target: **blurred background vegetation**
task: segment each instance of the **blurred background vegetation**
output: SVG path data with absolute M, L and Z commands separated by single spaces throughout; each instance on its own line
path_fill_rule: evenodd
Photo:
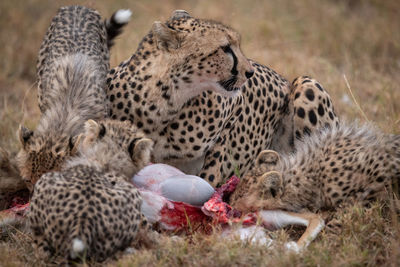
M 140 40 L 150 29 L 153 22 L 157 20 L 166 20 L 175 9 L 185 9 L 193 16 L 221 21 L 237 30 L 242 36 L 242 50 L 248 57 L 272 68 L 289 80 L 301 75 L 309 75 L 320 81 L 332 96 L 337 112 L 343 118 L 373 121 L 385 131 L 400 133 L 400 0 L 279 0 L 271 1 L 213 0 L 189 1 L 177 0 L 166 1 L 152 0 L 144 1 L 122 0 L 55 1 L 51 0 L 1 0 L 0 5 L 0 146 L 15 152 L 19 148 L 15 132 L 21 122 L 34 129 L 40 115 L 37 105 L 36 70 L 37 53 L 43 37 L 52 17 L 60 6 L 75 4 L 85 5 L 97 9 L 105 17 L 109 17 L 117 9 L 128 8 L 133 12 L 132 19 L 111 51 L 111 66 L 115 66 L 134 52 Z M 367 253 L 374 253 L 370 262 L 361 248 L 362 242 L 339 255 L 340 259 L 349 258 L 356 259 L 354 263 L 371 264 L 393 262 L 393 257 L 398 260 L 400 247 L 398 241 L 394 247 L 383 235 Z M 321 258 L 313 264 L 343 262 L 330 255 L 329 244 L 326 244 L 328 251 L 319 251 Z M 206 250 L 200 257 L 210 256 Z M 346 243 L 345 238 L 338 241 L 342 245 Z M 393 224 L 383 225 L 392 229 Z M 376 250 L 375 245 L 382 248 Z M 352 93 L 358 104 L 353 100 Z M 185 249 L 179 246 L 175 249 Z
M 184 9 L 190 12 L 193 16 L 217 20 L 230 25 L 242 34 L 242 50 L 250 58 L 271 67 L 290 80 L 300 75 L 310 75 L 320 81 L 333 97 L 338 114 L 349 119 L 362 118 L 359 108 L 364 111 L 368 119 L 375 122 L 387 132 L 400 132 L 400 30 L 400 0 L 322 0 L 238 1 L 219 0 L 185 1 L 178 0 L 166 1 L 149 0 L 145 1 L 119 0 L 109 1 L 77 1 L 27 0 L 23 1 L 1 0 L 0 5 L 0 145 L 15 151 L 17 147 L 15 134 L 18 124 L 22 122 L 33 128 L 37 123 L 39 116 L 36 99 L 36 63 L 37 53 L 43 37 L 52 17 L 61 5 L 80 4 L 97 9 L 106 18 L 119 8 L 130 8 L 133 12 L 132 20 L 112 50 L 111 66 L 115 66 L 134 52 L 139 41 L 150 29 L 154 20 L 166 20 L 175 9 Z M 359 107 L 353 102 L 348 86 L 359 103 Z M 344 74 L 349 82 L 347 87 Z

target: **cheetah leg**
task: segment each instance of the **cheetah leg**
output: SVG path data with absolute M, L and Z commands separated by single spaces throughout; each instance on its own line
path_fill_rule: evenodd
M 307 227 L 305 231 L 300 238 L 294 245 L 289 243 L 288 247 L 297 251 L 307 247 L 316 237 L 320 231 L 324 228 L 324 221 L 319 215 L 312 213 L 300 213 L 288 212 L 277 210 L 264 210 L 259 213 L 263 221 L 263 224 L 267 227 L 281 228 L 288 225 L 302 225 Z
M 240 177 L 248 171 L 251 166 L 251 164 L 256 157 L 258 153 L 249 149 L 245 148 L 245 144 L 249 144 L 251 140 L 248 136 L 244 136 L 244 140 L 239 143 L 236 135 L 238 127 L 241 127 L 237 120 L 237 116 L 233 116 L 228 123 L 229 126 L 225 126 L 225 129 L 221 132 L 220 136 L 212 148 L 208 151 L 206 153 L 202 169 L 198 175 L 208 181 L 212 186 L 217 187 L 222 185 L 231 177 L 235 174 Z M 236 108 L 240 108 L 242 106 L 238 104 Z M 259 147 L 259 151 L 260 153 L 263 147 Z
M 156 231 L 152 230 L 151 226 L 148 221 L 146 217 L 142 214 L 141 215 L 141 221 L 138 232 L 136 237 L 136 241 L 133 244 L 135 248 L 139 248 L 143 247 L 150 248 L 157 244 L 160 237 L 158 233 Z
M 241 164 L 237 163 L 232 152 L 226 148 L 230 146 L 223 143 L 217 143 L 212 150 L 208 151 L 205 156 L 203 168 L 199 176 L 207 180 L 212 186 L 216 187 L 220 186 L 226 182 L 232 175 L 237 175 L 241 176 L 248 171 L 251 166 L 248 164 L 247 168 L 244 168 Z M 255 160 L 255 165 L 265 172 L 275 170 L 277 165 L 280 161 L 280 156 L 276 151 L 272 150 L 263 150 L 257 156 Z M 221 138 L 224 140 L 232 140 L 228 138 Z M 236 150 L 235 154 L 239 152 Z
M 295 79 L 292 84 L 293 88 L 291 93 L 290 100 L 293 104 L 293 131 L 296 138 L 300 139 L 305 135 L 309 134 L 317 129 L 321 129 L 325 127 L 331 127 L 339 122 L 339 120 L 335 113 L 333 104 L 330 96 L 324 88 L 316 80 L 306 76 L 302 76 Z
M 294 137 L 301 140 L 304 135 L 308 135 L 313 131 L 338 124 L 339 120 L 335 113 L 334 107 L 330 96 L 327 92 L 316 80 L 306 76 L 302 76 L 295 79 L 292 84 L 293 88 L 290 97 L 289 112 L 283 120 L 281 125 L 273 136 L 272 148 L 278 152 L 288 152 L 293 149 L 293 141 Z M 238 167 L 241 173 L 247 173 L 249 165 L 245 169 L 243 166 L 235 166 L 234 157 L 247 152 L 232 151 L 231 155 L 224 147 L 233 147 L 223 142 L 236 139 L 228 133 L 233 131 L 225 130 L 225 135 L 221 135 L 220 139 L 225 141 L 219 141 L 211 151 L 207 152 L 203 168 L 200 175 L 207 180 L 214 186 L 222 183 L 234 173 L 236 167 Z M 213 155 L 219 156 L 213 159 Z
M 221 142 L 217 142 L 212 149 L 207 152 L 204 160 L 204 164 L 199 176 L 203 178 L 214 187 L 220 186 L 228 179 L 235 174 L 235 170 L 236 166 L 238 169 L 241 167 L 236 165 L 232 156 L 229 152 L 225 143 L 225 141 Z M 225 137 L 220 139 L 226 140 L 229 136 Z

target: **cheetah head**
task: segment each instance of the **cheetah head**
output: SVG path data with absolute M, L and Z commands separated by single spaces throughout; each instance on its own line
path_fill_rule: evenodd
M 106 120 L 98 122 L 89 119 L 85 124 L 85 131 L 80 152 L 85 156 L 96 162 L 103 169 L 112 169 L 124 174 L 128 178 L 130 178 L 141 169 L 150 163 L 150 159 L 153 146 L 153 141 L 149 139 L 133 125 L 127 121 L 123 122 L 111 120 Z
M 279 200 L 283 193 L 283 187 L 282 174 L 276 170 L 280 161 L 279 155 L 275 151 L 269 150 L 263 150 L 258 156 L 255 162 L 254 168 L 246 175 L 241 180 L 237 188 L 231 198 L 231 204 L 240 211 L 246 212 L 257 211 L 263 209 L 280 209 L 280 200 Z
M 51 171 L 56 171 L 60 170 L 65 160 L 77 153 L 78 145 L 80 141 L 80 135 L 74 137 L 63 135 L 55 135 L 49 134 L 43 135 L 38 132 L 34 132 L 20 125 L 18 132 L 18 135 L 21 146 L 21 148 L 17 156 L 17 163 L 22 177 L 27 185 L 28 189 L 32 190 L 34 185 L 44 173 Z
M 158 21 L 153 24 L 152 31 L 155 41 L 155 45 L 160 52 L 163 59 L 161 62 L 170 62 L 171 68 L 169 73 L 172 80 L 178 87 L 186 90 L 185 94 L 188 98 L 193 97 L 206 90 L 212 90 L 227 96 L 231 96 L 236 94 L 247 79 L 253 75 L 254 71 L 249 61 L 243 54 L 240 48 L 240 37 L 238 33 L 232 29 L 217 22 L 194 18 L 189 15 L 186 11 L 180 10 L 176 10 L 168 21 L 164 23 Z

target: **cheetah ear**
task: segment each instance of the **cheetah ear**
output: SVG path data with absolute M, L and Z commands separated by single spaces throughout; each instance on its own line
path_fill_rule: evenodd
M 91 119 L 86 121 L 84 126 L 85 130 L 86 137 L 87 136 L 98 136 L 100 129 L 100 128 L 99 124 L 95 121 Z
M 271 171 L 276 169 L 278 164 L 280 160 L 280 157 L 278 153 L 272 150 L 264 150 L 257 156 L 255 164 L 256 167 L 261 169 L 264 172 Z
M 172 14 L 171 18 L 169 19 L 174 20 L 182 18 L 191 18 L 190 14 L 187 11 L 183 10 L 175 10 Z
M 281 190 L 282 184 L 282 174 L 276 171 L 271 171 L 262 175 L 258 183 L 259 187 L 260 187 L 268 191 L 269 194 L 274 198 L 276 197 Z
M 135 138 L 130 144 L 128 148 L 128 151 L 133 161 L 141 161 L 145 163 L 146 164 L 150 162 L 151 153 L 152 151 L 154 142 L 150 139 L 146 138 L 143 138 L 136 142 Z
M 79 135 L 73 137 L 71 136 L 69 140 L 70 155 L 75 155 L 77 152 L 82 139 L 83 134 L 79 134 Z
M 86 121 L 84 126 L 85 130 L 84 139 L 83 143 L 88 144 L 89 144 L 98 139 L 100 139 L 104 136 L 106 132 L 106 128 L 105 127 L 102 123 L 97 123 L 96 121 L 89 119 L 91 120 Z
M 18 135 L 19 139 L 21 144 L 24 149 L 26 145 L 26 144 L 32 136 L 34 132 L 25 127 L 21 125 L 19 126 Z
M 181 44 L 183 40 L 183 35 L 182 33 L 170 28 L 165 24 L 159 21 L 157 21 L 153 23 L 152 31 L 155 37 L 158 49 L 159 48 L 168 51 L 180 48 Z

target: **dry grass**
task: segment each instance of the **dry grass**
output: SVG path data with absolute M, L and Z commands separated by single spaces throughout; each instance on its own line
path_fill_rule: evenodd
M 318 79 L 331 94 L 339 115 L 351 120 L 356 119 L 363 120 L 362 109 L 369 121 L 373 121 L 385 131 L 400 133 L 400 32 L 399 1 L 362 0 L 242 1 L 192 1 L 130 1 L 126 0 L 110 1 L 56 1 L 34 0 L 18 1 L 2 0 L 0 7 L 0 146 L 11 151 L 19 149 L 15 133 L 19 124 L 23 123 L 34 129 L 40 114 L 37 106 L 35 78 L 37 52 L 49 22 L 59 6 L 75 3 L 80 3 L 97 9 L 106 17 L 119 8 L 130 8 L 133 12 L 133 19 L 112 50 L 112 67 L 132 54 L 141 38 L 150 28 L 153 21 L 166 19 L 174 9 L 185 9 L 195 16 L 218 20 L 230 25 L 242 34 L 242 48 L 247 56 L 273 68 L 290 80 L 300 75 L 308 74 Z M 233 265 L 336 265 L 400 265 L 400 227 L 397 216 L 383 209 L 377 204 L 367 211 L 353 206 L 338 213 L 337 218 L 344 225 L 341 235 L 324 232 L 305 253 L 299 255 L 287 254 L 282 249 L 268 250 L 261 246 L 219 240 L 216 235 L 208 236 L 196 234 L 189 238 L 174 242 L 166 238 L 153 249 L 141 250 L 133 256 L 120 260 L 118 266 L 149 265 L 153 266 L 168 265 L 228 266 Z M 0 244 L 0 266 L 45 265 L 34 259 L 29 236 L 19 232 L 12 232 Z M 281 242 L 288 238 L 285 231 L 273 233 Z M 351 93 L 359 104 L 358 108 L 352 100 Z

